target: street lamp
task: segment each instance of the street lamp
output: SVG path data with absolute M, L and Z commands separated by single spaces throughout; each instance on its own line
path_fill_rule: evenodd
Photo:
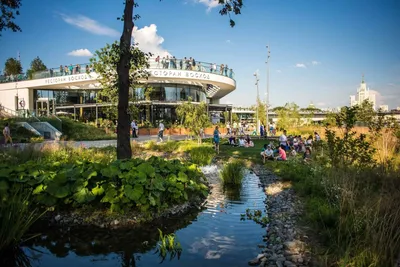
M 267 53 L 267 58 L 266 62 L 267 66 L 267 84 L 266 88 L 267 92 L 266 103 L 266 128 L 267 126 L 266 132 L 268 132 L 270 127 L 269 126 L 269 92 L 269 66 L 270 52 L 270 48 L 268 44 L 266 47 L 268 52 Z
M 255 84 L 257 89 L 256 106 L 256 132 L 258 136 L 259 131 L 258 120 L 259 122 L 258 116 L 258 112 L 259 106 L 258 108 L 259 93 L 259 89 L 258 84 L 259 80 L 257 72 L 256 72 L 252 75 L 254 75 L 256 79 L 256 83 Z

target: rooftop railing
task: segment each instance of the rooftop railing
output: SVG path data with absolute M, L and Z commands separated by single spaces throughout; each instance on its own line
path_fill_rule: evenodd
M 217 64 L 191 60 L 190 59 L 162 58 L 158 60 L 155 58 L 150 58 L 149 61 L 150 69 L 160 69 L 183 70 L 197 71 L 202 72 L 216 74 L 228 77 L 234 79 L 234 74 L 233 70 L 226 65 L 222 64 L 218 65 Z M 33 73 L 31 79 L 38 79 L 56 77 L 87 73 L 94 71 L 92 64 L 88 63 L 78 64 L 66 66 L 61 66 L 57 68 L 53 68 L 43 71 Z M 25 74 L 18 74 L 20 75 L 0 76 L 0 83 L 15 82 L 19 81 L 30 80 L 29 76 Z

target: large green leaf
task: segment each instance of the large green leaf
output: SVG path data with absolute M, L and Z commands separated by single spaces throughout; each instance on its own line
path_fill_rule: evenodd
M 104 190 L 103 187 L 96 186 L 98 187 L 94 187 L 92 190 L 92 192 L 95 196 L 99 196 L 103 194 L 104 194 Z
M 156 202 L 154 198 L 150 193 L 148 197 L 150 205 L 152 206 L 156 206 Z
M 120 172 L 120 170 L 116 167 L 118 166 L 113 165 L 109 165 L 109 166 L 101 170 L 101 174 L 106 177 L 111 178 L 118 176 L 118 175 Z
M 93 170 L 88 170 L 84 172 L 82 176 L 84 177 L 82 178 L 89 179 L 93 177 L 97 176 L 97 171 Z
M 53 179 L 53 182 L 58 184 L 61 185 L 67 182 L 68 179 L 65 171 L 63 170 L 61 170 L 61 171 L 57 173 Z
M 132 170 L 135 166 L 133 162 L 131 161 L 122 161 L 119 167 L 120 167 L 121 170 Z
M 143 194 L 144 190 L 142 185 L 138 184 L 137 184 L 133 187 L 133 189 L 131 185 L 126 185 L 124 188 L 124 192 L 126 196 L 130 199 L 134 201 L 138 201 Z
M 44 191 L 44 186 L 45 185 L 42 184 L 38 185 L 33 191 L 34 196 L 35 194 L 39 194 Z
M 106 192 L 104 196 L 101 201 L 102 202 L 107 202 L 111 203 L 118 202 L 117 194 L 117 190 L 116 189 L 108 185 L 103 187 L 105 192 Z
M 40 203 L 46 206 L 54 206 L 57 202 L 57 198 L 54 197 L 46 193 L 41 194 L 37 195 L 36 200 Z
M 142 172 L 146 174 L 146 176 L 150 177 L 154 177 L 155 175 L 155 168 L 152 166 L 147 162 L 140 164 L 137 168 L 137 170 L 138 172 Z
M 179 181 L 184 183 L 188 181 L 188 179 L 187 175 L 183 172 L 181 172 L 183 171 L 179 172 L 177 179 Z
M 86 188 L 84 188 L 82 189 L 73 195 L 73 199 L 80 204 L 82 204 L 90 202 L 95 199 L 95 196 Z
M 135 181 L 136 183 L 140 183 L 142 184 L 146 182 L 147 181 L 147 177 L 145 173 L 143 172 L 137 171 L 135 174 Z
M 55 182 L 50 182 L 46 187 L 45 191 L 51 195 L 57 198 L 63 198 L 69 195 L 70 191 L 70 187 L 68 184 L 62 185 L 59 184 Z
M 165 191 L 164 182 L 162 178 L 157 178 L 157 176 L 154 180 L 153 178 L 153 184 L 154 188 L 160 191 Z
M 71 186 L 71 191 L 73 192 L 77 192 L 81 190 L 87 186 L 88 184 L 88 180 L 81 178 L 77 179 Z

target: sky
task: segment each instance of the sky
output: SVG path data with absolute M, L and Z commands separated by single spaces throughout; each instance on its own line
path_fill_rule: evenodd
M 134 12 L 142 17 L 137 22 L 132 36 L 142 50 L 159 54 L 170 53 L 178 58 L 193 57 L 198 61 L 226 64 L 235 71 L 237 89 L 222 99 L 220 103 L 228 103 L 237 106 L 249 106 L 255 103 L 257 93 L 254 73 L 258 71 L 260 98 L 265 100 L 267 84 L 267 43 L 270 47 L 269 75 L 270 105 L 280 106 L 293 101 L 303 108 L 311 103 L 321 108 L 333 108 L 349 104 L 349 95 L 355 94 L 364 73 L 367 86 L 376 93 L 378 105 L 387 104 L 391 110 L 400 105 L 400 0 L 245 0 L 241 15 L 231 17 L 237 22 L 234 28 L 229 27 L 229 18 L 218 13 L 219 7 L 215 0 L 138 0 L 139 6 Z M 7 58 L 20 56 L 24 69 L 28 68 L 32 59 L 39 56 L 48 67 L 89 62 L 90 56 L 97 50 L 109 43 L 119 39 L 123 24 L 117 18 L 123 14 L 123 1 L 108 0 L 64 1 L 45 0 L 37 1 L 22 0 L 22 7 L 16 21 L 23 31 L 19 33 L 5 31 L 0 38 L 0 70 Z

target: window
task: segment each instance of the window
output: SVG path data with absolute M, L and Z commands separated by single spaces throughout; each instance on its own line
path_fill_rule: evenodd
M 188 99 L 190 91 L 189 88 L 189 86 L 183 85 L 177 85 L 179 86 L 178 89 L 178 93 L 179 95 L 178 100 L 182 101 L 186 101 Z
M 165 94 L 165 101 L 176 101 L 177 99 L 177 90 L 176 86 L 165 86 L 167 87 L 163 87 Z

